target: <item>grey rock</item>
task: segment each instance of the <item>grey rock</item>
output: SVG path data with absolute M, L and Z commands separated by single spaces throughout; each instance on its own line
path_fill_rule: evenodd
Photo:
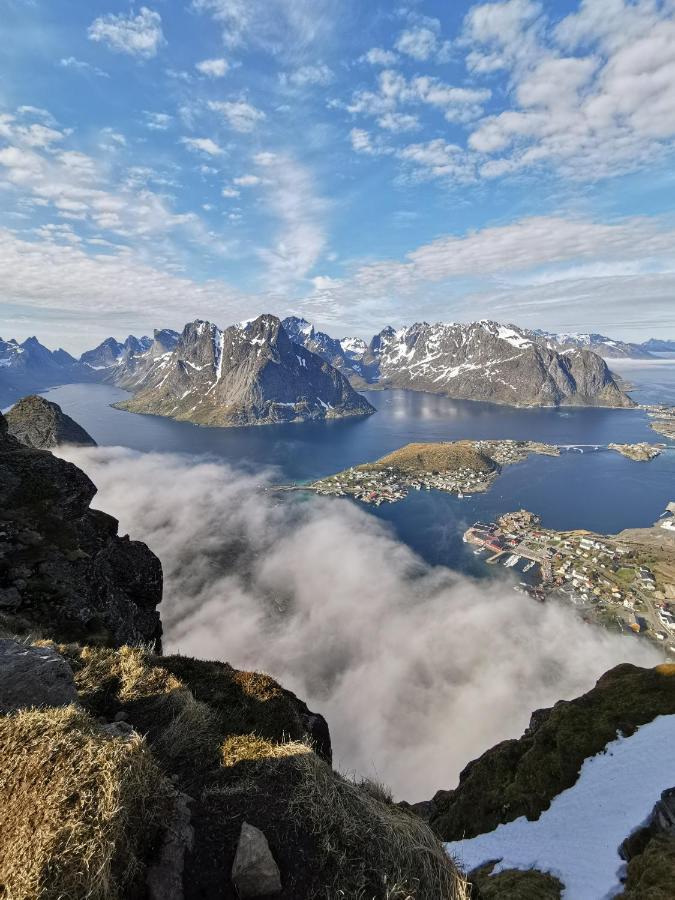
M 267 840 L 262 831 L 244 821 L 242 826 L 232 871 L 232 880 L 240 898 L 252 898 L 279 893 L 282 889 L 279 869 L 269 847 Z
M 193 798 L 179 792 L 174 799 L 173 815 L 167 826 L 158 861 L 148 869 L 146 880 L 149 900 L 184 900 L 183 877 L 185 853 L 193 849 L 194 837 L 194 830 L 191 824 L 190 804 Z
M 63 444 L 72 444 L 84 446 L 96 446 L 96 443 L 86 431 L 56 404 L 36 395 L 32 395 L 19 400 L 6 415 L 9 433 L 26 446 L 37 449 L 50 449 Z
M 12 640 L 0 640 L 0 713 L 5 714 L 19 709 L 50 706 L 65 706 L 77 700 L 77 693 L 72 670 L 64 658 L 51 648 L 27 646 Z
M 34 633 L 62 642 L 79 641 L 116 646 L 124 644 L 153 643 L 159 648 L 161 628 L 156 608 L 162 595 L 162 573 L 159 561 L 144 544 L 117 535 L 118 523 L 114 518 L 89 507 L 97 489 L 83 471 L 46 451 L 26 447 L 9 434 L 4 416 L 0 415 L 0 557 L 0 624 L 11 633 Z
M 133 726 L 126 722 L 122 721 L 114 721 L 116 722 L 104 724 L 101 730 L 111 737 L 127 739 L 134 734 Z
M 263 315 L 253 321 L 221 330 L 211 323 L 198 321 L 186 325 L 175 348 L 158 354 L 151 347 L 147 354 L 150 365 L 144 369 L 141 360 L 136 360 L 132 371 L 117 371 L 115 384 L 136 391 L 134 398 L 116 405 L 129 411 L 155 414 L 212 426 L 235 426 L 297 422 L 367 415 L 375 411 L 366 399 L 355 391 L 346 378 L 329 363 L 315 354 L 292 342 L 275 316 Z

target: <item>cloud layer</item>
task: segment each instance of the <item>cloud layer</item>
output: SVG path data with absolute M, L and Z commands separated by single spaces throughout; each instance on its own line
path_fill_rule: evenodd
M 657 662 L 655 651 L 634 639 L 613 636 L 584 624 L 567 609 L 536 604 L 511 590 L 508 582 L 476 583 L 444 569 L 428 567 L 374 518 L 345 501 L 283 501 L 258 489 L 268 478 L 213 462 L 166 454 L 139 454 L 119 448 L 68 451 L 65 455 L 86 470 L 100 489 L 95 504 L 120 518 L 122 530 L 149 543 L 163 561 L 166 591 L 162 608 L 167 650 L 232 662 L 236 666 L 267 670 L 329 718 L 338 767 L 388 781 L 399 796 L 413 801 L 430 797 L 436 789 L 453 787 L 461 767 L 496 741 L 522 733 L 532 710 L 589 689 L 602 672 L 625 659 L 647 665 Z

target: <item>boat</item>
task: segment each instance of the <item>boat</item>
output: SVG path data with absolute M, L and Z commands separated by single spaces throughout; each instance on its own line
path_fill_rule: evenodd
M 532 560 L 524 567 L 523 571 L 526 572 L 530 571 L 535 565 L 537 563 L 533 560 Z

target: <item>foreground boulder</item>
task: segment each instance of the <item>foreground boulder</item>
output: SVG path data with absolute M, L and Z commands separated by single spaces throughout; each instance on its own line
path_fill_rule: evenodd
M 4 714 L 24 708 L 66 706 L 78 699 L 72 670 L 62 656 L 49 647 L 33 647 L 10 640 L 0 640 L 0 714 Z
M 32 395 L 22 399 L 11 408 L 6 417 L 9 433 L 26 446 L 37 449 L 50 449 L 65 444 L 85 446 L 96 446 L 96 442 L 76 421 L 62 411 L 58 405 L 38 395 Z
M 232 871 L 232 880 L 240 898 L 254 898 L 266 895 L 278 894 L 281 890 L 280 872 L 271 852 L 266 838 L 262 831 L 243 821 Z
M 160 562 L 144 544 L 117 535 L 118 523 L 112 516 L 89 508 L 97 489 L 81 470 L 47 451 L 28 448 L 8 433 L 6 420 L 0 414 L 0 627 L 10 634 L 31 634 L 65 641 L 76 640 L 113 645 L 142 642 L 158 645 L 162 629 L 156 607 L 162 596 L 162 575 Z

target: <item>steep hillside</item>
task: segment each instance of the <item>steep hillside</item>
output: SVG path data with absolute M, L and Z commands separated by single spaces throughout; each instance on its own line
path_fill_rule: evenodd
M 163 655 L 147 646 L 158 638 L 159 624 L 154 608 L 161 596 L 161 568 L 147 548 L 116 537 L 116 521 L 87 507 L 96 489 L 80 470 L 45 451 L 27 449 L 9 435 L 0 414 L 0 605 L 0 851 L 0 882 L 7 897 L 25 900 L 228 900 L 250 897 L 314 900 L 371 898 L 378 900 L 469 900 L 466 883 L 429 827 L 413 813 L 394 804 L 378 785 L 343 777 L 332 769 L 330 735 L 325 720 L 267 675 L 236 670 L 226 663 Z
M 174 351 L 159 355 L 140 382 L 133 398 L 118 405 L 130 411 L 162 415 L 206 425 L 231 426 L 280 423 L 368 415 L 374 411 L 372 406 L 352 388 L 346 378 L 328 363 L 299 345 L 292 343 L 276 316 L 263 315 L 250 322 L 222 330 L 210 323 L 198 321 L 186 325 Z

